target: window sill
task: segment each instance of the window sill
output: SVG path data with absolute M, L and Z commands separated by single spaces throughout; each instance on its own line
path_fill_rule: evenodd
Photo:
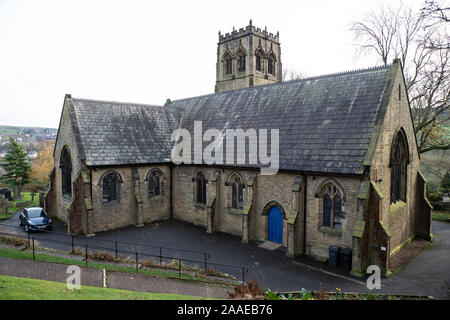
M 149 197 L 150 202 L 151 201 L 161 201 L 165 198 L 163 196 L 159 195 L 157 196 L 155 196 Z
M 338 237 L 342 237 L 342 230 L 333 229 L 329 227 L 321 226 L 320 225 L 319 230 L 320 232 L 328 234 L 334 236 Z
M 207 208 L 206 204 L 202 203 L 195 203 L 195 209 L 204 210 Z
M 241 209 L 229 208 L 228 211 L 229 214 L 236 215 L 242 215 L 243 209 Z
M 111 200 L 113 201 L 103 202 L 102 201 L 102 206 L 108 207 L 109 206 L 114 206 L 119 204 L 121 203 L 117 200 Z
M 399 200 L 395 202 L 390 204 L 390 213 L 395 213 L 400 211 L 406 208 L 406 203 L 404 201 L 400 200 Z

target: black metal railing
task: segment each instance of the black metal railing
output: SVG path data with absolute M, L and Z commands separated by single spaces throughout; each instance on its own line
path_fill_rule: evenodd
M 107 239 L 98 239 L 77 235 L 72 235 L 46 230 L 41 235 L 28 233 L 11 233 L 0 230 L 0 235 L 19 238 L 27 239 L 28 245 L 32 250 L 32 259 L 36 260 L 35 250 L 36 251 L 35 241 L 39 241 L 39 243 L 47 242 L 65 248 L 71 248 L 71 252 L 75 252 L 75 249 L 84 248 L 84 255 L 85 265 L 88 266 L 89 252 L 95 253 L 100 251 L 112 253 L 116 260 L 106 262 L 116 264 L 121 263 L 123 260 L 128 261 L 134 260 L 136 268 L 136 272 L 139 272 L 139 261 L 143 262 L 142 258 L 151 258 L 158 261 L 154 265 L 155 267 L 162 266 L 167 263 L 179 262 L 177 263 L 179 277 L 181 278 L 184 265 L 185 270 L 189 271 L 190 267 L 197 267 L 197 271 L 203 269 L 204 273 L 218 271 L 225 274 L 225 270 L 237 278 L 242 277 L 242 282 L 245 282 L 245 276 L 248 272 L 248 268 L 244 266 L 240 266 L 224 264 L 209 261 L 210 255 L 209 253 L 191 250 L 173 248 L 137 243 Z M 202 260 L 198 259 L 182 257 L 178 255 L 168 255 L 167 252 L 171 250 L 180 253 L 201 254 Z M 77 241 L 80 239 L 91 241 L 103 241 L 114 244 L 111 246 L 103 246 L 96 244 L 90 244 L 85 241 Z M 42 235 L 64 235 L 67 239 L 59 239 L 46 237 L 42 237 Z M 137 249 L 147 248 L 157 249 L 157 253 L 145 252 Z M 0 224 L 0 226 L 22 230 L 22 227 L 4 224 Z M 131 245 L 131 250 L 122 248 L 119 246 L 124 244 Z

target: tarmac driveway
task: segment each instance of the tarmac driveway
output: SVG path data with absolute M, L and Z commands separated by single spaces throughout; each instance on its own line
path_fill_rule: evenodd
M 439 299 L 450 299 L 450 223 L 433 221 L 432 226 L 433 233 L 435 237 L 433 244 L 428 248 L 424 250 L 417 256 L 413 259 L 396 274 L 388 279 L 382 280 L 382 288 L 385 287 L 384 291 L 388 292 L 405 293 L 413 293 L 421 295 L 430 295 Z
M 75 238 L 90 244 L 95 243 L 99 245 L 113 247 L 115 242 L 105 241 L 111 239 L 133 243 L 143 243 L 155 246 L 160 246 L 186 250 L 199 251 L 193 252 L 172 251 L 164 249 L 164 255 L 200 261 L 205 261 L 202 252 L 210 253 L 208 264 L 217 263 L 238 266 L 245 266 L 250 270 L 245 276 L 245 281 L 255 278 L 262 287 L 280 291 L 297 291 L 303 289 L 333 291 L 337 288 L 347 291 L 368 292 L 364 280 L 352 276 L 347 272 L 318 263 L 306 257 L 290 258 L 285 255 L 285 251 L 280 249 L 273 251 L 259 248 L 257 243 L 243 244 L 240 238 L 221 233 L 207 234 L 203 228 L 179 221 L 171 220 L 158 223 L 149 224 L 139 228 L 132 226 L 110 231 L 97 233 L 95 237 L 83 238 Z M 427 249 L 414 259 L 401 271 L 390 279 L 382 279 L 382 292 L 431 295 L 443 299 L 449 298 L 447 281 L 450 262 L 450 224 L 439 222 L 433 222 L 433 231 L 436 236 L 435 242 L 431 248 Z M 39 234 L 35 233 L 35 238 L 41 241 L 41 246 L 66 250 L 70 250 L 70 235 Z M 122 244 L 122 249 L 143 251 L 153 254 L 160 249 Z M 242 279 L 242 268 L 217 267 L 212 268 L 235 275 L 238 279 Z M 338 274 L 337 276 L 311 269 L 306 269 L 298 262 Z M 67 243 L 59 244 L 46 242 L 45 237 L 50 238 L 61 239 Z M 17 214 L 4 223 L 17 225 L 18 217 Z M 66 232 L 64 225 L 55 224 L 55 231 Z

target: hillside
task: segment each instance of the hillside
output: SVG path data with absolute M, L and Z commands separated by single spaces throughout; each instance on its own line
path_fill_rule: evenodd
M 9 137 L 13 137 L 19 143 L 20 143 L 29 154 L 29 156 L 32 160 L 35 157 L 41 143 L 45 141 L 52 141 L 53 143 L 56 138 L 57 129 L 51 128 L 26 127 L 14 126 L 8 126 L 0 125 L 0 158 L 2 158 L 7 150 L 7 146 L 9 139 Z

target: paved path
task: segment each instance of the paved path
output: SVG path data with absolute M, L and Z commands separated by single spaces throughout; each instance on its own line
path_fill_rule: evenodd
M 450 224 L 445 222 L 433 221 L 432 228 L 435 239 L 433 244 L 428 248 L 423 251 L 406 265 L 400 272 L 389 278 L 382 281 L 382 291 L 388 292 L 405 293 L 414 293 L 420 295 L 430 295 L 438 299 L 450 299 Z
M 245 275 L 247 281 L 254 277 L 262 287 L 280 291 L 297 291 L 303 288 L 310 290 L 329 290 L 334 291 L 336 287 L 346 291 L 368 292 L 362 279 L 354 277 L 345 272 L 314 261 L 308 257 L 288 258 L 282 249 L 272 251 L 259 248 L 256 243 L 245 244 L 237 237 L 221 233 L 207 234 L 204 228 L 174 220 L 150 224 L 140 228 L 131 226 L 111 231 L 97 233 L 95 237 L 83 240 L 105 245 L 113 245 L 104 239 L 144 243 L 160 246 L 208 252 L 211 256 L 207 263 L 218 263 L 249 267 L 249 273 Z M 382 280 L 382 291 L 394 293 L 431 295 L 443 299 L 449 298 L 447 281 L 450 268 L 450 224 L 439 222 L 433 222 L 433 232 L 436 236 L 434 245 L 420 254 L 401 271 L 391 278 Z M 203 260 L 203 255 L 196 253 L 167 252 L 164 254 L 181 257 L 187 259 Z M 242 279 L 242 271 L 238 269 L 219 267 L 213 267 L 220 271 L 236 275 L 237 279 Z M 56 245 L 42 240 L 40 245 L 66 250 L 70 250 L 70 244 L 63 245 Z M 312 269 L 306 269 L 298 263 L 310 265 L 344 277 L 339 277 Z M 53 237 L 70 242 L 70 235 L 44 235 L 48 237 Z M 66 232 L 66 228 L 59 224 L 55 224 L 55 231 Z M 17 224 L 18 219 L 16 215 L 5 223 Z M 150 248 L 136 248 L 145 250 L 150 253 Z M 132 250 L 137 249 L 130 245 L 127 249 Z M 36 237 L 45 237 L 42 234 L 35 234 Z
M 139 274 L 135 274 L 116 272 L 106 272 L 106 283 L 108 288 L 112 288 L 143 292 L 179 294 L 224 299 L 228 298 L 228 293 L 234 290 L 229 287 L 221 287 L 199 282 L 193 282 L 181 280 L 151 277 Z M 4 275 L 45 280 L 65 283 L 70 274 L 66 273 L 68 266 L 62 264 L 15 259 L 0 257 L 0 274 Z M 81 267 L 81 285 L 103 287 L 103 270 L 86 267 Z

